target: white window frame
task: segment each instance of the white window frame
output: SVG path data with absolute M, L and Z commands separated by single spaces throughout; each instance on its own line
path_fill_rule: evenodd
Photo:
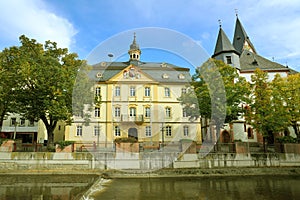
M 170 126 L 166 126 L 165 128 L 165 132 L 166 136 L 171 137 L 172 135 L 172 127 Z
M 119 97 L 121 92 L 121 90 L 120 86 L 116 86 L 115 89 L 115 96 Z
M 170 97 L 171 96 L 170 93 L 170 88 L 166 87 L 164 88 L 165 96 L 166 97 Z
M 122 136 L 121 135 L 120 127 L 119 126 L 115 126 L 114 129 L 114 133 L 116 137 Z
M 152 133 L 151 126 L 146 126 L 145 129 L 145 133 L 146 137 L 151 137 L 152 135 Z
M 136 87 L 134 86 L 130 86 L 130 96 L 132 97 L 136 96 Z
M 99 107 L 95 107 L 94 116 L 94 117 L 98 118 L 101 116 L 100 112 L 101 114 L 100 109 Z
M 183 129 L 183 134 L 184 136 L 188 136 L 189 134 L 189 126 L 184 126 Z
M 96 87 L 95 90 L 95 96 L 100 96 L 101 94 L 101 87 Z
M 151 118 L 151 108 L 149 107 L 145 107 L 145 117 L 149 118 L 150 116 Z
M 166 107 L 165 110 L 165 116 L 168 118 L 172 117 L 171 116 L 171 108 L 170 107 Z
M 98 136 L 99 135 L 100 137 L 100 126 L 94 126 L 94 136 Z
M 129 116 L 131 117 L 135 117 L 136 115 L 136 108 L 134 107 L 130 107 L 129 110 Z
M 147 86 L 146 88 L 145 86 L 145 95 L 146 97 L 150 97 L 151 93 L 151 88 Z
M 121 108 L 119 107 L 115 107 L 114 110 L 114 116 L 116 117 L 120 117 L 121 115 Z
M 187 115 L 187 112 L 185 108 L 183 108 L 182 111 L 183 115 L 181 116 L 185 117 L 189 117 Z
M 76 136 L 82 136 L 83 128 L 82 126 L 77 126 L 76 129 Z

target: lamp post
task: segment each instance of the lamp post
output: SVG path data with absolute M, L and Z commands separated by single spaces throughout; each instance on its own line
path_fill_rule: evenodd
M 164 132 L 165 126 L 164 128 L 164 123 L 162 123 L 161 131 L 162 133 L 162 139 L 161 137 L 162 141 L 162 145 L 161 145 L 163 149 L 164 147 Z
M 14 125 L 14 133 L 13 138 L 15 141 L 16 137 L 16 133 L 18 122 L 15 122 Z

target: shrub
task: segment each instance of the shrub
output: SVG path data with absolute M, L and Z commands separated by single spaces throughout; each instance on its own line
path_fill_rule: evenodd
M 277 142 L 282 143 L 297 143 L 297 138 L 294 138 L 290 136 L 282 136 L 284 137 L 280 137 L 276 138 Z
M 54 143 L 56 144 L 63 150 L 65 147 L 75 143 L 74 141 L 59 141 Z
M 113 141 L 115 141 L 115 143 L 136 143 L 137 141 L 137 139 L 133 137 L 119 137 L 121 138 L 117 138 Z

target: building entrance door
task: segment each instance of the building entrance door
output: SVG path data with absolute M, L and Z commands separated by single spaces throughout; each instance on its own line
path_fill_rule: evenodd
M 129 128 L 128 131 L 128 137 L 134 137 L 137 141 L 138 139 L 138 132 L 136 128 Z

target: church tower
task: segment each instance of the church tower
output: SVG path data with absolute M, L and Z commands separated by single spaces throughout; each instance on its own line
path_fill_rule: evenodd
M 233 43 L 234 48 L 236 49 L 239 54 L 243 54 L 241 53 L 245 50 L 247 50 L 255 54 L 257 54 L 253 44 L 251 42 L 239 19 L 237 15 L 236 21 L 234 34 Z
M 221 60 L 225 63 L 234 67 L 238 69 L 240 69 L 240 65 L 239 56 L 240 54 L 234 47 L 231 43 L 227 36 L 223 30 L 221 25 L 220 23 L 220 27 L 219 31 L 215 48 L 214 53 L 212 56 L 212 58 L 219 60 Z
M 130 57 L 129 61 L 130 60 L 131 61 L 138 61 L 140 60 L 141 50 L 140 51 L 139 46 L 136 41 L 136 33 L 134 33 L 134 38 L 132 44 L 131 43 L 130 48 L 128 52 L 128 53 Z

